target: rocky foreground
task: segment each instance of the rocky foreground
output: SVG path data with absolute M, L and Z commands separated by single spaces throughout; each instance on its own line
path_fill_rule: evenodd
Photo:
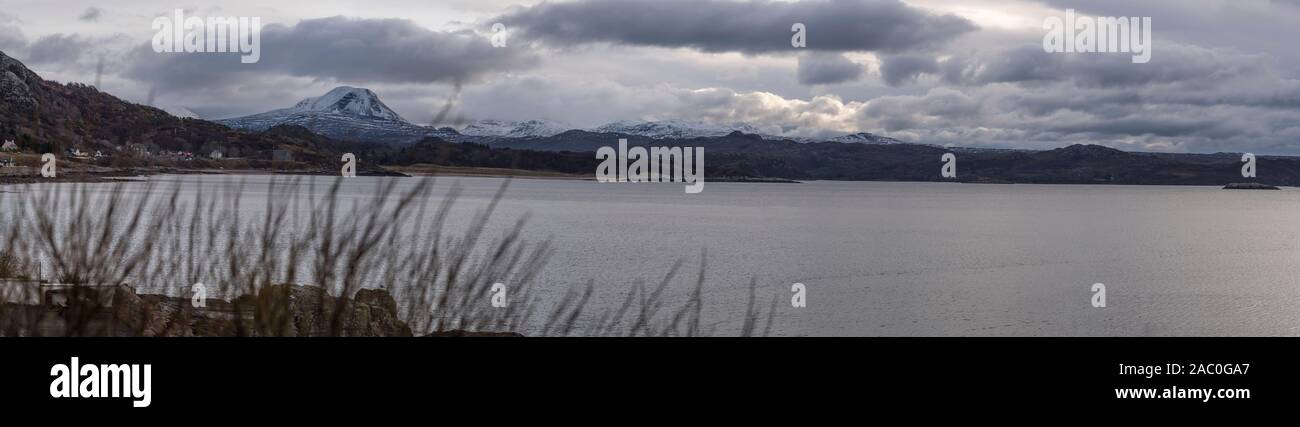
M 411 337 L 413 332 L 398 316 L 396 301 L 387 291 L 380 289 L 364 289 L 357 291 L 353 298 L 340 298 L 329 295 L 324 289 L 312 286 L 276 285 L 263 288 L 255 295 L 245 295 L 230 301 L 215 299 L 204 300 L 200 307 L 195 307 L 190 299 L 151 294 L 138 294 L 129 286 L 103 287 L 72 287 L 52 288 L 46 285 L 28 301 L 0 302 L 0 336 L 162 336 L 171 337 L 196 336 L 296 336 Z M 518 334 L 459 331 L 443 331 L 432 336 L 513 336 Z

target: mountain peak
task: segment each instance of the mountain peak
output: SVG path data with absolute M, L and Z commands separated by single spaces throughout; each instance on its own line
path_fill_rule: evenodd
M 340 86 L 331 90 L 322 96 L 304 99 L 291 108 L 296 112 L 324 112 L 341 113 L 370 118 L 406 122 L 401 116 L 384 104 L 374 92 L 365 88 L 357 88 L 349 86 Z
M 261 132 L 279 125 L 297 125 L 330 138 L 341 140 L 392 143 L 413 143 L 429 136 L 452 137 L 457 133 L 450 129 L 438 129 L 412 124 L 385 105 L 372 90 L 341 85 L 321 96 L 304 99 L 291 107 L 247 116 L 219 120 L 215 122 L 240 130 Z

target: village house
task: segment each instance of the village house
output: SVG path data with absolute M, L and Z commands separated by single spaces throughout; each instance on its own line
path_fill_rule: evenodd
M 73 158 L 82 159 L 88 158 L 92 155 L 88 151 L 83 151 L 79 148 L 73 147 L 65 150 L 65 152 L 68 156 Z
M 127 145 L 128 152 L 132 155 L 138 157 L 150 157 L 155 150 L 152 146 L 149 146 L 153 144 L 131 143 Z

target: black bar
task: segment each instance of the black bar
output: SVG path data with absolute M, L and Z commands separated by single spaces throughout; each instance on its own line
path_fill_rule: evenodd
M 1297 398 L 1294 356 L 1300 340 L 1289 338 L 983 338 L 723 339 L 389 338 L 244 339 L 44 338 L 4 340 L 3 365 L 7 371 L 4 402 L 15 407 L 133 414 L 192 413 L 221 408 L 248 410 L 318 407 L 422 407 L 432 404 L 490 408 L 494 405 L 612 405 L 653 409 L 674 402 L 710 402 L 720 398 L 765 399 L 788 397 L 812 402 L 877 405 L 918 404 L 1018 406 L 1031 404 L 1042 408 L 1180 408 L 1215 411 L 1247 407 L 1288 405 Z M 150 363 L 152 371 L 151 405 L 135 409 L 130 398 L 51 398 L 51 366 L 68 363 L 74 355 L 84 364 Z M 1249 398 L 1182 398 L 1120 399 L 1114 393 L 1122 388 L 1249 390 Z M 1121 374 L 1120 365 L 1163 367 L 1159 375 Z M 1166 372 L 1169 363 L 1179 364 L 1184 372 L 1175 375 Z M 1203 374 L 1188 371 L 1202 366 L 1209 367 Z

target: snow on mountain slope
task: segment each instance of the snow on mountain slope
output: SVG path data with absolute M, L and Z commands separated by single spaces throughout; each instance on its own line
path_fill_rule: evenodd
M 430 136 L 449 138 L 455 136 L 454 131 L 436 129 L 410 123 L 383 103 L 375 93 L 367 89 L 340 86 L 319 97 L 304 99 L 291 107 L 247 116 L 215 121 L 236 129 L 251 131 L 262 131 L 278 125 L 287 124 L 302 126 L 312 131 L 335 139 L 392 143 L 411 143 Z
M 543 120 L 530 120 L 519 122 L 492 120 L 478 120 L 470 123 L 460 130 L 461 135 L 492 137 L 526 138 L 535 137 L 549 137 L 574 128 L 558 122 Z
M 447 128 L 438 129 L 411 123 L 383 103 L 375 93 L 367 89 L 342 86 L 333 89 L 321 96 L 305 99 L 290 107 L 252 115 L 215 121 L 236 129 L 251 131 L 262 131 L 278 125 L 288 124 L 302 126 L 314 132 L 334 139 L 402 144 L 415 142 L 427 137 L 438 137 L 453 141 L 472 141 L 485 142 L 505 138 L 544 138 L 560 134 L 573 128 L 561 123 L 547 120 L 529 120 L 517 122 L 496 120 L 480 120 L 469 123 L 459 131 Z M 725 136 L 735 132 L 763 135 L 767 139 L 789 139 L 802 142 L 831 141 L 850 143 L 889 144 L 904 143 L 895 139 L 867 133 L 859 133 L 831 138 L 788 138 L 766 134 L 756 127 L 746 123 L 716 124 L 682 120 L 662 120 L 658 121 L 618 121 L 587 130 L 591 132 L 635 135 L 658 139 L 681 139 Z
M 728 125 L 719 125 L 678 120 L 664 120 L 660 121 L 620 121 L 603 125 L 591 130 L 595 132 L 610 133 L 618 133 L 643 136 L 656 139 L 707 137 L 724 136 L 736 131 L 752 134 L 760 134 L 759 129 L 744 123 L 735 123 Z
M 851 134 L 827 139 L 827 141 L 850 143 L 879 144 L 900 144 L 907 143 L 893 138 L 877 135 L 871 133 L 859 132 L 860 133 Z
M 305 99 L 288 109 L 295 112 L 326 112 L 348 114 L 368 118 L 406 122 L 400 115 L 385 105 L 374 92 L 364 88 L 355 88 L 347 86 L 340 86 L 319 97 Z

